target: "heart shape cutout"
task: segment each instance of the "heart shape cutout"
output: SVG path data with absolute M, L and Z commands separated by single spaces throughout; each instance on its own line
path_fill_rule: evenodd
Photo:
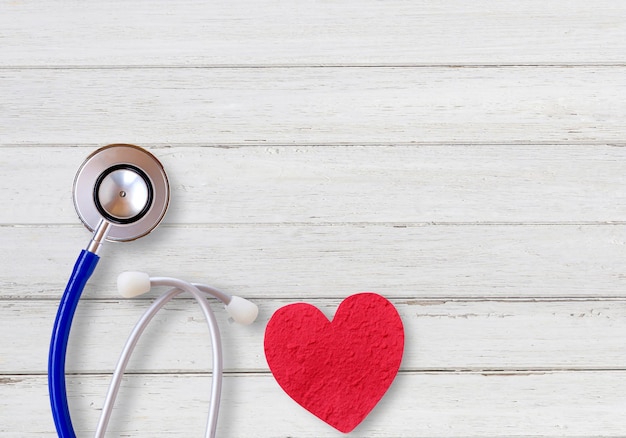
M 398 372 L 402 358 L 404 346 L 404 329 L 399 315 L 393 304 L 383 297 L 374 293 L 359 293 L 346 298 L 340 305 L 331 323 L 317 307 L 304 303 L 291 304 L 277 310 L 271 318 L 266 328 L 264 343 L 265 354 L 270 369 L 278 383 L 287 394 L 305 409 L 341 432 L 348 433 L 361 423 L 387 391 Z

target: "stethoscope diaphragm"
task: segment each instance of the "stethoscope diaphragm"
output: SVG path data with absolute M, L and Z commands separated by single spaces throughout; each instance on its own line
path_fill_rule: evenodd
M 150 233 L 163 219 L 169 203 L 169 183 L 162 165 L 152 154 L 137 146 L 125 144 L 112 144 L 99 149 L 90 155 L 79 168 L 74 181 L 73 194 L 75 208 L 80 219 L 90 231 L 96 230 L 102 219 L 110 223 L 106 237 L 108 241 L 127 241 L 136 239 Z

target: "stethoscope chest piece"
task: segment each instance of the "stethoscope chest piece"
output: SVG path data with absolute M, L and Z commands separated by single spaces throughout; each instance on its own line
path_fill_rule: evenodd
M 89 156 L 78 170 L 74 181 L 73 194 L 75 208 L 81 220 L 90 231 L 94 231 L 104 218 L 110 225 L 105 239 L 112 241 L 127 241 L 136 239 L 149 233 L 160 223 L 166 212 L 169 202 L 169 185 L 167 176 L 160 162 L 149 152 L 137 146 L 124 144 L 113 144 L 99 149 Z

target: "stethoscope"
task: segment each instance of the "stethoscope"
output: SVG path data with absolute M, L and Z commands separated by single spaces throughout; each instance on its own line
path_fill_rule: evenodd
M 168 178 L 161 163 L 149 152 L 137 146 L 124 144 L 114 144 L 99 149 L 90 155 L 79 168 L 74 181 L 73 192 L 74 205 L 80 219 L 93 235 L 87 247 L 81 251 L 60 302 L 53 329 L 49 353 L 48 380 L 52 412 L 58 435 L 62 438 L 75 437 L 68 405 L 65 377 L 65 364 L 67 345 L 74 314 L 84 288 L 99 260 L 98 252 L 104 240 L 113 241 L 132 241 L 149 233 L 163 220 L 169 204 L 170 194 Z M 219 331 L 215 317 L 204 296 L 209 295 L 221 301 L 232 319 L 239 323 L 250 324 L 255 320 L 258 312 L 256 305 L 242 298 L 229 295 L 206 285 L 194 284 L 168 277 L 151 277 L 141 272 L 124 272 L 118 278 L 118 289 L 124 297 L 133 297 L 147 292 L 154 286 L 167 286 L 173 288 L 152 303 L 133 329 L 124 347 L 113 376 L 96 431 L 95 437 L 103 437 L 107 426 L 125 369 L 131 354 L 141 335 L 155 314 L 169 301 L 180 293 L 189 292 L 200 305 L 208 324 L 211 336 L 213 366 L 209 417 L 207 422 L 206 437 L 215 437 L 221 390 L 222 368 L 222 355 Z

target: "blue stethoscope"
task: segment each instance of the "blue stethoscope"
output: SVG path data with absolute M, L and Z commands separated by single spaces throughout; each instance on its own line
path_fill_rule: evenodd
M 74 204 L 80 219 L 93 235 L 86 249 L 81 251 L 60 302 L 53 329 L 49 353 L 48 378 L 51 406 L 57 432 L 60 438 L 72 438 L 76 436 L 72 425 L 67 398 L 65 376 L 65 363 L 67 346 L 73 317 L 81 295 L 99 260 L 98 252 L 103 241 L 130 241 L 148 234 L 162 221 L 168 207 L 170 195 L 168 178 L 161 163 L 149 152 L 137 146 L 125 144 L 114 144 L 99 149 L 90 155 L 80 167 L 74 181 L 73 194 Z M 155 301 L 137 323 L 128 339 L 117 364 L 96 432 L 96 437 L 103 437 L 109 420 L 124 370 L 134 347 L 153 316 L 170 300 L 182 292 L 188 292 L 198 301 L 207 321 L 211 335 L 213 364 L 210 411 L 205 437 L 215 437 L 221 390 L 222 364 L 221 344 L 217 323 L 205 297 L 209 295 L 222 302 L 232 319 L 243 324 L 251 324 L 259 313 L 256 305 L 242 298 L 229 295 L 208 286 L 165 277 L 149 277 L 146 273 L 126 272 L 118 276 L 118 289 L 124 297 L 136 296 L 149 291 L 152 286 L 168 286 L 172 288 Z

